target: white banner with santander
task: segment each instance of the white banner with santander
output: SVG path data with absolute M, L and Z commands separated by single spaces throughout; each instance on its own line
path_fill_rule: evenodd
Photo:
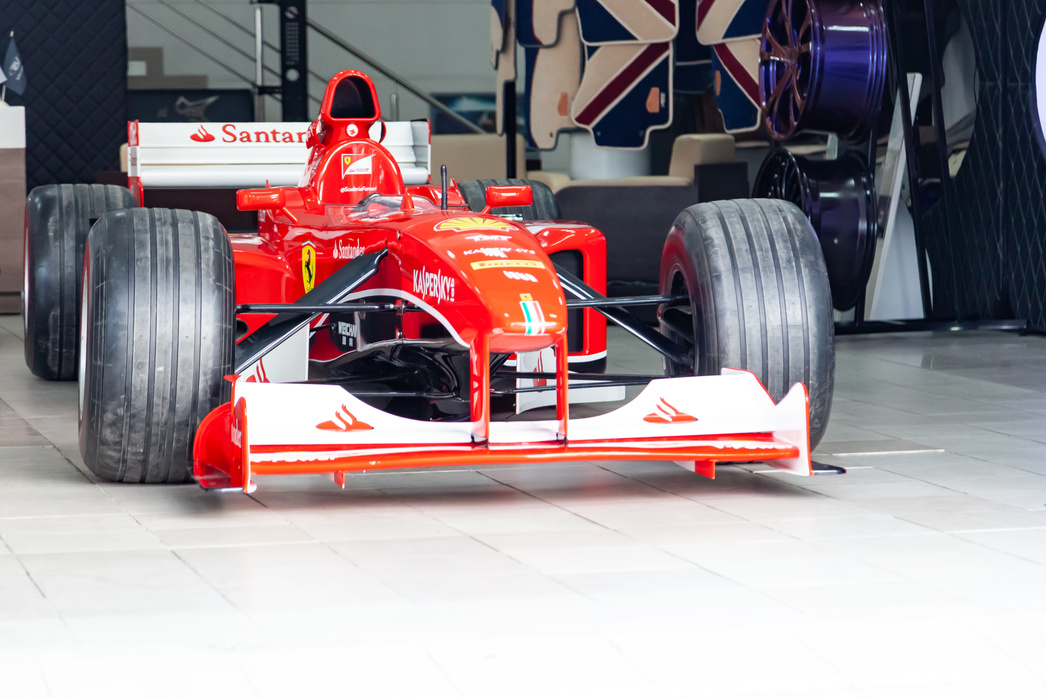
M 128 123 L 128 174 L 132 187 L 189 188 L 247 188 L 251 187 L 299 185 L 309 153 L 305 143 L 310 122 L 148 123 L 133 121 Z M 384 122 L 385 136 L 382 140 L 382 123 L 375 123 L 368 134 L 389 150 L 400 166 L 406 185 L 423 184 L 429 182 L 429 123 L 425 122 Z
M 268 182 L 273 186 L 292 186 L 299 183 L 309 152 L 304 142 L 310 123 L 154 123 L 128 122 L 128 176 L 139 180 L 141 187 L 180 188 L 244 187 L 262 187 Z

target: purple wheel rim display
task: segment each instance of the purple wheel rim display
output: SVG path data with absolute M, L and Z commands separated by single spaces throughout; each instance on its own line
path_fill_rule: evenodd
M 809 160 L 780 148 L 770 153 L 757 174 L 753 197 L 780 199 L 796 204 L 808 218 L 819 240 L 826 263 L 834 307 L 841 312 L 855 307 L 868 281 L 874 258 L 878 213 L 874 177 L 860 156 L 849 154 L 837 160 Z
M 870 133 L 879 115 L 886 76 L 887 47 L 884 14 L 878 0 L 771 0 L 764 23 L 760 52 L 759 80 L 765 126 L 774 139 L 784 140 L 801 131 L 834 132 L 848 142 L 859 142 Z

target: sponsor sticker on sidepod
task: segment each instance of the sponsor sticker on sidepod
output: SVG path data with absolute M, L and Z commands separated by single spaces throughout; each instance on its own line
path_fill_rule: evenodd
M 351 239 L 346 241 L 339 240 L 335 242 L 334 251 L 334 255 L 335 259 L 341 259 L 348 260 L 353 259 L 363 254 L 364 249 L 358 240 Z
M 426 301 L 433 300 L 439 302 L 455 301 L 455 278 L 444 275 L 438 270 L 429 273 L 424 266 L 422 270 L 413 270 L 413 292 Z

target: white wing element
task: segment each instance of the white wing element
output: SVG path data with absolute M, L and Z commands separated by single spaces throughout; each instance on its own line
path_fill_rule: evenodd
M 294 472 L 336 472 L 380 467 L 385 468 L 477 462 L 517 462 L 525 460 L 630 459 L 675 460 L 703 474 L 713 474 L 715 461 L 766 460 L 773 466 L 798 474 L 811 475 L 807 397 L 805 387 L 798 383 L 777 406 L 752 373 L 726 369 L 721 376 L 654 379 L 635 400 L 606 414 L 569 421 L 567 441 L 558 440 L 556 420 L 491 423 L 489 444 L 473 447 L 471 423 L 418 421 L 391 415 L 363 402 L 337 386 L 237 382 L 233 404 L 242 402 L 249 429 L 242 445 L 256 474 L 290 472 L 275 465 L 313 463 L 315 467 L 296 466 Z

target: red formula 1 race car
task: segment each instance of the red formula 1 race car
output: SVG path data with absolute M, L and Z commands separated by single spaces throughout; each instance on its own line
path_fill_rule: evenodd
M 342 71 L 327 86 L 318 121 L 295 135 L 309 151 L 299 185 L 239 190 L 238 207 L 259 212 L 258 232 L 228 234 L 213 216 L 182 210 L 136 208 L 141 187 L 132 153 L 132 196 L 96 189 L 81 205 L 97 212 L 83 252 L 82 301 L 55 302 L 42 280 L 62 273 L 38 229 L 63 210 L 60 192 L 30 196 L 27 219 L 26 357 L 35 373 L 54 379 L 79 374 L 80 444 L 85 463 L 98 476 L 116 481 L 179 482 L 192 477 L 205 488 L 252 491 L 257 474 L 328 473 L 341 485 L 347 472 L 406 467 L 549 461 L 628 459 L 672 460 L 711 477 L 718 462 L 765 461 L 794 473 L 811 474 L 810 450 L 824 432 L 830 410 L 834 370 L 833 325 L 827 276 L 816 237 L 798 209 L 779 201 L 732 201 L 696 205 L 680 214 L 664 245 L 660 296 L 605 299 L 605 242 L 599 231 L 581 224 L 494 214 L 508 210 L 535 218 L 534 189 L 525 185 L 486 186 L 482 210 L 472 210 L 445 170 L 435 184 L 428 174 L 427 124 L 382 124 L 374 84 L 359 71 Z M 605 374 L 607 318 L 663 355 L 667 378 L 652 380 L 634 400 L 606 414 L 571 420 L 570 401 L 621 398 L 625 386 L 650 377 Z M 503 422 L 496 415 L 515 397 L 518 411 L 537 395 L 556 407 L 553 419 Z M 658 306 L 659 331 L 637 320 L 627 308 L 644 303 Z M 77 323 L 45 321 L 71 307 L 80 315 L 78 345 L 71 342 Z M 423 128 L 403 156 L 391 132 Z M 75 296 L 74 276 L 58 289 Z

